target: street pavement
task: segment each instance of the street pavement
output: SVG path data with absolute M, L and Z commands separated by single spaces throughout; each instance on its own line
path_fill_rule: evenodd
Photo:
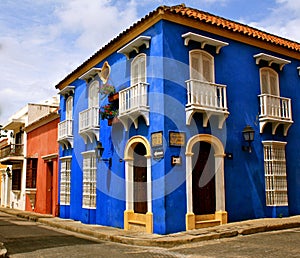
M 168 248 L 210 240 L 224 239 L 241 235 L 247 235 L 264 232 L 287 229 L 296 228 L 300 227 L 300 216 L 295 216 L 284 218 L 269 218 L 250 220 L 239 222 L 230 223 L 209 228 L 186 231 L 167 235 L 149 234 L 141 232 L 126 231 L 122 229 L 98 225 L 88 225 L 74 220 L 57 218 L 50 215 L 46 215 L 6 208 L 0 208 L 0 211 L 9 214 L 34 222 L 38 222 L 45 225 L 78 233 L 93 237 L 99 240 L 103 240 L 130 245 L 142 246 L 163 247 Z M 6 253 L 5 246 L 0 244 L 0 257 L 5 257 Z

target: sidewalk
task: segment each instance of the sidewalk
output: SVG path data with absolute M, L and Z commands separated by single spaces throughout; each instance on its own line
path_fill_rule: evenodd
M 300 215 L 286 218 L 269 218 L 250 220 L 239 222 L 230 223 L 223 225 L 202 229 L 186 231 L 167 235 L 149 234 L 140 232 L 126 231 L 122 229 L 104 226 L 83 224 L 80 222 L 69 219 L 63 219 L 52 216 L 6 208 L 0 208 L 0 211 L 9 214 L 54 227 L 84 234 L 103 240 L 135 245 L 146 246 L 166 247 L 166 248 L 189 243 L 217 239 L 233 237 L 240 235 L 247 235 L 262 232 L 300 227 Z M 0 257 L 5 257 L 1 255 L 1 242 L 0 244 Z

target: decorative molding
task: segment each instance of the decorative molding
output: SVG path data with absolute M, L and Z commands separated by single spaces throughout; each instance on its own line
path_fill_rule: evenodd
M 269 66 L 270 66 L 274 63 L 279 65 L 281 71 L 283 69 L 284 65 L 292 63 L 291 62 L 291 61 L 284 59 L 280 58 L 270 55 L 264 53 L 260 53 L 253 56 L 256 60 L 256 61 L 257 66 L 262 60 L 265 61 L 267 61 Z
M 139 48 L 143 45 L 145 45 L 147 49 L 150 47 L 150 43 L 151 37 L 149 36 L 140 36 L 133 40 L 122 48 L 117 51 L 117 53 L 120 53 L 125 55 L 128 60 L 129 58 L 129 54 L 133 51 L 135 51 L 137 53 L 139 53 Z
M 88 83 L 89 80 L 94 78 L 96 75 L 100 74 L 101 70 L 101 68 L 94 68 L 96 67 L 92 68 L 78 78 L 84 80 Z M 100 78 L 100 75 L 99 76 Z
M 190 32 L 183 34 L 182 36 L 184 39 L 184 45 L 187 46 L 188 46 L 190 40 L 201 43 L 201 49 L 205 49 L 203 48 L 207 45 L 215 46 L 216 48 L 216 52 L 218 55 L 222 47 L 227 46 L 230 44 L 219 40 L 216 40 L 212 38 Z
M 58 94 L 62 95 L 62 97 L 63 95 L 65 99 L 70 95 L 74 94 L 74 92 L 75 86 L 72 86 L 70 85 L 61 90 Z

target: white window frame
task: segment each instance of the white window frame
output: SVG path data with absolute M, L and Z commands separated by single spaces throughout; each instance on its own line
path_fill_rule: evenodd
M 193 79 L 205 82 L 215 83 L 214 58 L 212 55 L 205 51 L 197 49 L 196 49 L 189 52 L 189 56 L 190 74 L 190 79 L 194 80 Z M 207 58 L 210 62 L 210 69 L 211 77 L 208 81 L 204 78 L 203 61 L 204 58 Z M 199 63 L 199 69 L 194 69 L 192 65 L 192 60 L 193 58 L 197 58 Z M 202 77 L 200 79 L 194 76 L 195 73 L 200 73 L 198 74 Z
M 147 79 L 147 69 L 146 58 L 146 54 L 142 53 L 141 53 L 134 58 L 131 63 L 131 85 L 135 85 L 139 83 L 146 83 Z
M 99 107 L 99 82 L 97 81 L 93 81 L 90 85 L 88 91 L 89 96 L 88 100 L 88 104 L 89 108 L 95 107 Z
M 71 162 L 72 158 L 71 156 L 68 156 L 60 158 L 61 163 L 60 176 L 60 204 L 63 205 L 70 205 L 71 184 Z
M 83 189 L 82 194 L 82 208 L 92 209 L 96 209 L 96 197 L 97 171 L 97 167 L 95 151 L 93 150 L 91 151 L 83 152 L 81 153 L 83 157 L 83 180 L 82 185 Z
M 275 96 L 280 96 L 279 78 L 278 73 L 273 69 L 268 67 L 264 67 L 260 69 L 260 78 L 261 94 L 267 94 Z M 267 76 L 267 84 L 265 89 L 265 86 L 263 84 L 263 74 L 264 72 Z M 272 76 L 276 78 L 276 85 L 271 86 L 271 78 Z
M 272 141 L 264 141 L 262 142 L 264 149 L 264 161 L 265 183 L 266 205 L 269 206 L 288 206 L 287 180 L 286 171 L 286 163 L 285 150 L 286 142 Z
M 71 96 L 69 96 L 66 101 L 66 120 L 72 120 L 73 118 L 73 97 Z

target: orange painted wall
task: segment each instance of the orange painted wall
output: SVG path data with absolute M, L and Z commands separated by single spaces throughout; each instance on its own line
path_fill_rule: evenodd
M 57 127 L 59 122 L 59 118 L 58 118 L 38 128 L 28 132 L 27 137 L 27 157 L 38 157 L 37 173 L 36 190 L 36 197 L 34 211 L 39 213 L 46 214 L 51 214 L 58 217 L 58 157 L 53 158 L 52 160 L 46 160 L 41 157 L 46 156 L 52 154 L 58 154 L 58 150 L 59 148 L 57 140 Z M 48 170 L 50 165 L 49 161 L 53 164 L 52 196 L 50 197 L 49 193 L 51 193 L 50 188 L 50 180 Z M 30 200 L 28 195 L 26 195 L 26 210 L 32 211 Z

